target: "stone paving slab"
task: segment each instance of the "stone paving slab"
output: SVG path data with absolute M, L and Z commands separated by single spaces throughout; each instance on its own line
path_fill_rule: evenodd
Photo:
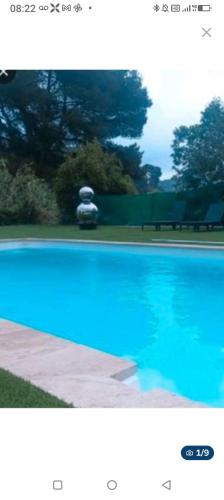
M 0 366 L 7 365 L 9 369 L 13 369 L 24 374 L 24 377 L 44 373 L 54 376 L 69 373 L 81 375 L 87 373 L 104 377 L 122 376 L 124 370 L 128 377 L 135 372 L 135 365 L 131 362 L 125 360 L 121 358 L 109 355 L 102 352 L 55 336 L 40 332 L 36 330 L 4 320 L 0 320 Z
M 196 407 L 203 406 L 165 391 L 159 390 L 143 392 L 122 382 L 123 380 L 132 376 L 135 371 L 135 364 L 124 359 L 104 353 L 100 351 L 29 328 L 4 319 L 0 319 L 0 367 L 8 370 L 12 373 L 29 381 L 33 384 L 68 403 L 80 408 L 157 408 Z

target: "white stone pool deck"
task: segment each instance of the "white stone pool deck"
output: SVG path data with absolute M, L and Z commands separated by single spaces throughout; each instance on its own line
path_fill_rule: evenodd
M 0 319 L 0 367 L 9 371 L 15 375 L 29 381 L 36 386 L 61 399 L 68 403 L 80 408 L 177 408 L 200 407 L 201 405 L 168 392 L 161 390 L 155 390 L 147 392 L 141 392 L 136 388 L 125 384 L 123 381 L 135 373 L 135 365 L 129 361 L 53 336 L 4 319 Z

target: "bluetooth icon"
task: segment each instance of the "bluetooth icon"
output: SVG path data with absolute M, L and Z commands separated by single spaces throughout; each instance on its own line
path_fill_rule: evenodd
M 157 4 L 152 8 L 157 12 L 160 10 L 160 6 Z

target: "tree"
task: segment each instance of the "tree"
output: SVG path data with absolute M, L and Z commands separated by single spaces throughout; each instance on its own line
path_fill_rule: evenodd
M 158 188 L 160 178 L 162 174 L 162 171 L 160 167 L 148 164 L 147 164 L 143 167 L 144 169 L 148 179 L 148 181 L 150 188 L 154 189 Z
M 219 99 L 214 99 L 205 109 L 201 116 L 200 123 L 189 127 L 182 126 L 174 131 L 173 153 L 174 169 L 177 175 L 177 182 L 180 189 L 197 189 L 208 186 L 211 184 L 217 184 L 224 181 L 224 103 Z
M 162 174 L 162 172 L 161 168 L 150 164 L 146 164 L 141 167 L 142 175 L 139 179 L 138 187 L 141 193 L 142 192 L 151 192 L 157 190 L 158 190 L 159 185 L 159 181 Z
M 131 177 L 136 186 L 138 186 L 138 182 L 144 176 L 141 164 L 142 160 L 143 153 L 139 147 L 136 143 L 126 146 L 121 145 L 111 142 L 109 142 L 104 145 L 106 151 L 114 152 L 121 162 L 123 166 L 124 172 Z
M 84 71 L 57 71 L 56 76 L 61 85 L 63 95 L 67 97 L 66 101 L 68 125 L 72 134 L 74 134 L 79 138 L 79 142 L 91 141 L 97 138 L 100 142 L 118 137 L 136 138 L 141 136 L 143 127 L 147 119 L 147 109 L 153 104 L 148 96 L 147 90 L 143 87 L 141 78 L 137 71 L 117 70 L 88 70 Z
M 49 177 L 53 168 L 63 160 L 64 138 L 64 134 L 62 121 L 61 104 L 55 96 L 59 94 L 59 86 L 56 80 L 50 72 L 28 71 L 22 71 L 17 73 L 16 79 L 10 84 L 1 88 L 0 97 L 0 148 L 1 156 L 4 156 L 10 160 L 10 169 L 13 164 L 15 171 L 21 167 L 24 163 L 31 162 L 36 171 L 39 176 Z
M 72 154 L 67 157 L 65 161 L 58 170 L 55 182 L 55 187 L 59 205 L 67 219 L 74 215 L 74 206 L 77 202 L 78 198 L 78 192 L 81 187 L 85 185 L 89 185 L 95 190 L 96 194 L 120 194 L 129 193 L 131 194 L 136 192 L 135 187 L 130 177 L 124 174 L 120 160 L 114 154 L 110 154 L 104 151 L 99 142 L 96 140 L 82 145 Z
M 118 137 L 127 138 L 139 138 L 147 119 L 147 110 L 152 104 L 144 87 L 140 75 L 135 71 L 19 71 L 14 81 L 10 84 L 1 88 L 0 99 L 0 147 L 1 157 L 10 158 L 10 163 L 16 170 L 25 162 L 33 162 L 37 175 L 51 178 L 68 153 L 72 151 L 80 145 L 97 138 L 102 145 Z

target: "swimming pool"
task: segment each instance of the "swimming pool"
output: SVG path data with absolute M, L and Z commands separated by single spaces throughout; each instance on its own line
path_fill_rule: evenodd
M 137 365 L 137 382 L 142 391 L 159 388 L 174 392 L 182 396 L 214 406 L 224 406 L 224 251 L 216 250 L 130 246 L 125 245 L 46 243 L 0 245 L 0 317 L 14 321 L 66 339 L 135 361 Z

